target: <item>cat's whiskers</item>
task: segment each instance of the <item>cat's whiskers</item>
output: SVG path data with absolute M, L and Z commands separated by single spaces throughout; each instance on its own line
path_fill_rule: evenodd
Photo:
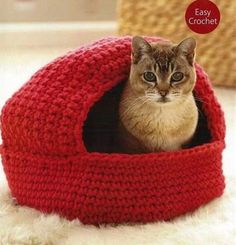
M 133 106 L 129 108 L 129 110 L 124 112 L 123 117 L 124 118 L 129 118 L 130 120 L 130 116 L 133 115 L 133 112 L 137 112 L 137 108 L 134 104 Z M 146 100 L 142 102 L 143 103 L 138 106 L 140 107 L 142 106 L 149 101 Z
M 128 115 L 132 114 L 133 111 L 137 111 L 137 108 L 139 108 L 143 107 L 146 103 L 151 102 L 153 102 L 154 98 L 153 98 L 149 96 L 145 95 L 146 96 L 141 96 L 137 98 L 133 101 L 132 102 L 123 113 L 123 116 L 126 117 Z M 129 99 L 125 100 L 124 100 L 127 104 L 129 101 Z
M 192 99 L 188 96 L 184 95 L 180 96 L 183 97 L 187 102 L 191 100 Z M 201 116 L 204 116 L 203 112 L 197 107 L 196 107 L 198 111 Z M 193 98 L 196 100 L 197 100 L 195 97 Z
M 151 101 L 156 101 L 159 97 L 157 93 L 151 92 L 147 92 L 145 93 L 147 98 Z
M 124 105 L 128 104 L 127 109 L 124 110 L 123 115 L 125 117 L 129 114 L 135 109 L 137 108 L 137 105 L 138 103 L 140 108 L 143 105 L 147 102 L 149 101 L 146 98 L 146 96 L 141 96 L 133 100 L 131 104 L 129 103 L 130 101 L 130 99 L 128 99 L 121 102 L 125 104 Z M 140 101 L 141 103 L 138 102 Z
M 181 95 L 181 93 L 176 91 L 171 92 L 171 96 L 172 95 L 177 97 Z
M 210 105 L 209 104 L 211 103 L 204 101 L 201 97 L 201 99 L 195 95 L 194 97 L 196 101 L 198 101 L 204 104 Z
M 184 99 L 189 99 L 190 98 L 189 95 L 180 94 L 178 95 L 173 94 L 174 97 L 181 97 L 179 98 L 186 100 Z M 207 105 L 211 104 L 205 101 L 201 98 L 200 98 L 195 95 L 194 96 L 195 101 L 198 101 L 204 104 L 209 104 Z

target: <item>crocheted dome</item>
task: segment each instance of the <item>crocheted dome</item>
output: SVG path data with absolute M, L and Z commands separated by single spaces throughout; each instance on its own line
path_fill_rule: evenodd
M 69 219 L 79 218 L 83 223 L 90 224 L 132 222 L 150 222 L 160 220 L 167 220 L 195 209 L 205 203 L 222 194 L 224 187 L 224 178 L 222 172 L 222 151 L 224 147 L 225 125 L 222 111 L 215 97 L 207 76 L 197 64 L 197 82 L 194 94 L 203 103 L 198 103 L 200 114 L 197 132 L 191 148 L 173 152 L 168 152 L 131 155 L 113 152 L 103 147 L 111 145 L 117 117 L 118 98 L 124 81 L 128 78 L 130 63 L 130 37 L 123 38 L 105 38 L 90 45 L 84 46 L 53 61 L 41 69 L 7 102 L 2 111 L 1 120 L 2 137 L 3 141 L 2 152 L 3 165 L 12 194 L 20 205 L 26 205 L 48 213 L 57 213 Z M 96 139 L 97 133 L 100 137 L 100 141 Z M 161 40 L 156 37 L 149 40 Z

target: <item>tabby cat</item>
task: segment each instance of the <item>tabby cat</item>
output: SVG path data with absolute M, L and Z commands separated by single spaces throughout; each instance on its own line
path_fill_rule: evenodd
M 194 64 L 196 41 L 192 38 L 186 38 L 177 45 L 167 41 L 153 42 L 149 42 L 138 36 L 132 38 L 132 58 L 130 74 L 129 78 L 125 85 L 119 106 L 119 143 L 123 152 L 130 153 L 141 153 L 178 150 L 190 142 L 195 132 L 198 120 L 198 110 L 194 99 L 193 92 L 196 80 L 196 74 Z

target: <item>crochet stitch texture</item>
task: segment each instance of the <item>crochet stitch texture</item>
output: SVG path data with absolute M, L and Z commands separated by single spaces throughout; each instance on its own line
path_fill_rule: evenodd
M 26 205 L 48 213 L 57 213 L 69 219 L 79 218 L 83 223 L 90 224 L 134 222 L 149 222 L 161 220 L 167 220 L 195 209 L 223 193 L 224 185 L 224 178 L 222 172 L 222 151 L 224 147 L 225 125 L 222 111 L 215 97 L 207 76 L 198 64 L 196 65 L 197 75 L 197 82 L 194 93 L 203 101 L 201 112 L 205 114 L 210 135 L 210 141 L 194 147 L 174 152 L 168 152 L 130 155 L 126 154 L 89 152 L 86 148 L 83 138 L 83 127 L 90 110 L 103 95 L 128 77 L 130 64 L 131 42 L 130 37 L 117 38 L 110 37 L 85 46 L 56 59 L 38 71 L 4 106 L 1 117 L 1 126 L 3 143 L 2 150 L 3 165 L 12 194 L 20 205 Z M 157 42 L 160 38 L 148 38 Z
M 161 0 L 150 0 L 146 1 L 140 0 L 120 0 L 117 7 L 118 15 L 118 29 L 120 35 L 147 35 L 154 36 L 159 35 L 171 40 L 180 41 L 189 36 L 194 37 L 197 41 L 197 52 L 198 54 L 197 59 L 207 72 L 215 85 L 227 86 L 231 87 L 236 85 L 236 68 L 235 64 L 236 58 L 236 43 L 231 37 L 236 35 L 235 32 L 235 28 L 229 28 L 235 25 L 236 0 L 226 0 L 228 1 L 216 0 L 212 1 L 219 7 L 221 14 L 221 18 L 220 25 L 212 32 L 205 35 L 200 35 L 190 30 L 186 25 L 184 18 L 184 14 L 187 8 L 192 1 L 186 0 L 173 0 L 169 1 Z M 231 68 L 229 73 L 229 67 Z

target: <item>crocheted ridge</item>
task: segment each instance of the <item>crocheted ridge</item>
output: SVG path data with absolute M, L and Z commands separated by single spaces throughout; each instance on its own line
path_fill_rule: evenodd
M 3 165 L 12 194 L 19 204 L 33 207 L 47 213 L 55 212 L 69 219 L 79 218 L 83 223 L 90 224 L 133 222 L 150 222 L 160 220 L 168 220 L 176 216 L 193 210 L 205 203 L 222 194 L 224 187 L 224 178 L 222 172 L 222 151 L 224 147 L 225 126 L 223 114 L 212 90 L 207 76 L 197 64 L 197 82 L 195 90 L 196 96 L 202 101 L 201 110 L 205 116 L 210 137 L 207 141 L 191 148 L 175 152 L 168 152 L 132 155 L 115 153 L 111 154 L 106 153 L 90 152 L 86 149 L 83 132 L 87 118 L 92 109 L 105 93 L 116 87 L 128 77 L 130 62 L 130 37 L 123 38 L 108 38 L 100 40 L 90 45 L 84 46 L 53 61 L 40 70 L 7 102 L 2 111 L 1 120 L 1 126 L 3 142 L 2 155 Z M 156 37 L 149 40 L 161 40 Z

